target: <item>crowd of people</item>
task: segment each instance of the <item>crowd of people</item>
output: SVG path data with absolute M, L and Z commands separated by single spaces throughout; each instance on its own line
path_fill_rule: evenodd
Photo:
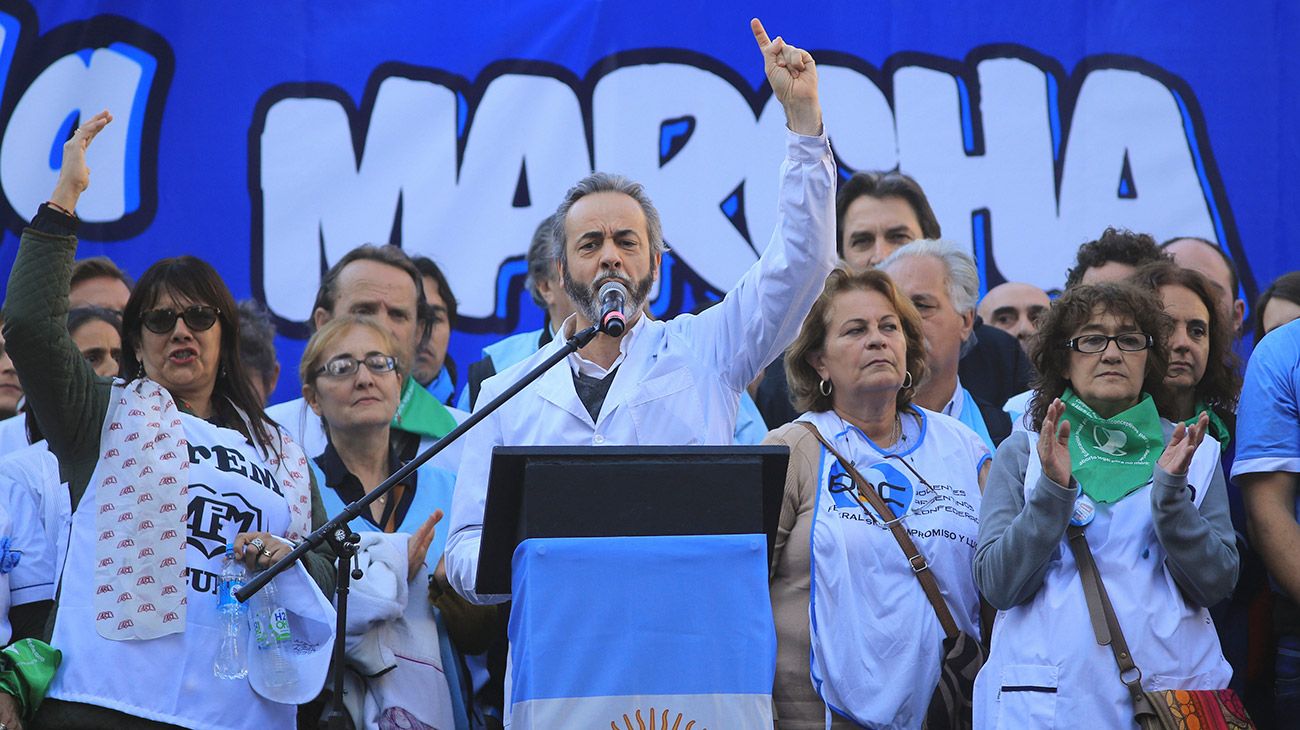
M 978 728 L 1131 727 L 1141 690 L 1233 690 L 1261 728 L 1300 724 L 1300 271 L 1278 277 L 1246 312 L 1235 263 L 1215 242 L 1108 229 L 1081 247 L 1059 290 L 1006 281 L 986 289 L 970 252 L 946 240 L 919 183 L 900 171 L 838 174 L 821 117 L 815 62 L 754 22 L 754 34 L 788 127 L 777 227 L 758 261 L 716 305 L 660 321 L 645 310 L 665 246 L 660 218 L 645 188 L 621 176 L 594 172 L 571 189 L 529 242 L 527 288 L 545 316 L 542 328 L 501 339 L 463 369 L 446 357 L 457 315 L 456 296 L 435 262 L 389 245 L 359 245 L 322 276 L 300 364 L 301 399 L 268 405 L 281 374 L 270 316 L 256 301 L 236 302 L 214 267 L 193 255 L 159 260 L 133 280 L 105 257 L 76 260 L 77 200 L 90 184 L 85 152 L 112 115 L 85 118 L 65 146 L 57 186 L 23 233 L 4 303 L 0 363 L 0 698 L 0 728 L 315 727 L 326 704 L 336 555 L 325 545 L 273 581 L 294 639 L 295 684 L 278 687 L 256 672 L 237 682 L 213 676 L 227 623 L 217 598 L 230 555 L 253 572 L 270 566 L 327 519 L 366 494 L 602 315 L 596 291 L 612 280 L 626 289 L 627 333 L 598 336 L 378 499 L 352 525 L 362 535 L 346 630 L 345 705 L 354 727 L 488 728 L 507 722 L 507 595 L 477 593 L 476 578 L 491 451 L 495 445 L 784 445 L 790 456 L 769 578 L 777 647 L 772 715 L 779 729 L 948 727 L 939 678 L 957 654 L 974 661 L 964 722 Z M 1104 629 L 1127 640 L 1125 654 L 1100 641 Z

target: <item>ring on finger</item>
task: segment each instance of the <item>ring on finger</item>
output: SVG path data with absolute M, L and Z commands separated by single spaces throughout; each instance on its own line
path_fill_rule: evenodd
M 257 549 L 259 553 L 264 552 L 265 550 L 265 543 L 260 537 L 256 537 L 249 541 L 249 545 Z

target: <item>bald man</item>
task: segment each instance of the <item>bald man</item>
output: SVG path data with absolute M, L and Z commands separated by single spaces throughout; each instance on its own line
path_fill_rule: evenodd
M 1016 337 L 1021 347 L 1028 353 L 1029 340 L 1037 330 L 1037 319 L 1050 305 L 1049 297 L 1043 290 L 1031 284 L 1015 282 L 1008 282 L 995 287 L 987 293 L 978 305 L 978 314 L 987 323 Z
M 1237 296 L 1239 285 L 1236 267 L 1231 258 L 1217 245 L 1205 239 L 1192 237 L 1174 238 L 1162 244 L 1161 248 L 1182 267 L 1195 270 L 1205 275 L 1218 286 L 1220 306 L 1232 322 L 1236 336 L 1241 336 L 1245 311 L 1245 301 Z

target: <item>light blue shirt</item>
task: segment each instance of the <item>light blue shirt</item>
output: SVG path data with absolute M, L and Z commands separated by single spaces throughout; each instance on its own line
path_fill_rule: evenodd
M 1248 364 L 1238 411 L 1240 415 L 1237 425 L 1237 449 L 1232 471 L 1233 479 L 1245 474 L 1272 472 L 1300 473 L 1300 339 L 1300 321 L 1294 321 L 1271 332 L 1256 346 Z

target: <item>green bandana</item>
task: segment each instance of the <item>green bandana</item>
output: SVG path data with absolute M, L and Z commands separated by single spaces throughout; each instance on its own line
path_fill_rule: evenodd
M 1110 419 L 1101 417 L 1079 398 L 1071 389 L 1067 388 L 1061 398 L 1066 407 L 1063 418 L 1071 425 L 1069 448 L 1073 475 L 1080 484 L 1082 491 L 1096 502 L 1114 503 L 1151 481 L 1154 466 L 1163 450 L 1163 429 L 1157 409 L 1150 395 L 1144 393 L 1136 405 Z
M 412 378 L 408 377 L 404 383 L 399 404 L 391 425 L 395 428 L 403 431 L 437 439 L 448 433 L 457 426 L 456 420 L 443 404 L 438 401 Z
M 1201 413 L 1206 413 L 1209 418 L 1208 432 L 1220 443 L 1221 451 L 1226 451 L 1231 438 L 1229 430 L 1226 424 L 1215 411 L 1209 408 L 1204 401 L 1198 401 L 1195 408 L 1195 415 L 1182 423 L 1189 428 L 1195 425 Z
M 43 699 L 62 658 L 61 652 L 40 641 L 28 638 L 14 643 L 0 652 L 0 691 L 13 696 L 17 702 L 20 715 L 25 719 L 30 719 Z

